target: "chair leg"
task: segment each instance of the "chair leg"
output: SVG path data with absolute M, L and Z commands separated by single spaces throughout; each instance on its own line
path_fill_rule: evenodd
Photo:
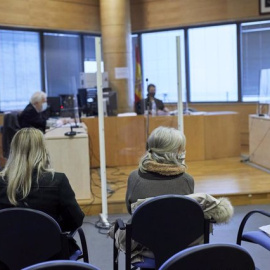
M 83 260 L 84 262 L 89 263 L 89 258 L 87 245 L 85 235 L 81 227 L 77 229 L 79 230 L 78 231 L 82 247 L 83 255 Z

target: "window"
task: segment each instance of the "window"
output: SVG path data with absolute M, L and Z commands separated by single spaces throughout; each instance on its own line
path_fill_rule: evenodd
M 79 35 L 71 34 L 49 33 L 44 33 L 44 47 L 45 69 L 45 73 L 46 91 L 48 96 L 69 95 L 73 95 L 77 94 L 77 90 L 79 86 L 80 73 L 82 69 L 81 44 Z
M 87 73 L 96 73 L 97 71 L 97 66 L 95 48 L 95 37 L 93 36 L 84 36 L 83 41 L 84 39 L 84 72 Z M 104 64 L 102 60 L 101 63 L 101 72 L 104 72 Z
M 238 101 L 237 57 L 237 33 L 235 24 L 230 25 L 216 26 L 196 28 L 188 30 L 189 48 L 190 83 L 190 102 L 227 102 Z
M 256 101 L 260 100 L 259 97 L 263 99 L 262 102 L 266 98 L 269 102 L 270 92 L 270 49 L 269 45 L 270 41 L 270 21 L 263 21 L 261 22 L 245 23 L 241 24 L 241 53 L 242 75 L 242 97 L 243 101 Z
M 166 102 L 177 102 L 178 98 L 177 77 L 177 60 L 176 41 L 176 37 L 180 35 L 181 49 L 182 85 L 183 101 L 187 100 L 186 99 L 185 67 L 184 46 L 184 30 L 179 30 L 175 31 L 169 31 L 152 33 L 142 34 L 142 66 L 144 86 L 144 98 L 147 94 L 147 83 L 152 83 L 156 85 L 157 92 L 156 93 L 156 97 Z
M 40 47 L 39 34 L 36 32 L 5 30 L 0 30 L 0 62 L 1 60 L 0 69 L 0 111 L 13 110 L 21 110 L 28 104 L 31 96 L 35 92 L 41 90 L 41 76 Z

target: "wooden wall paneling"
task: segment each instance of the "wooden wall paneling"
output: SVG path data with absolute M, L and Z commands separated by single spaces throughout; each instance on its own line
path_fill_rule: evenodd
M 228 157 L 240 156 L 240 138 L 239 117 L 238 113 L 229 113 L 227 114 L 210 114 L 204 116 L 205 126 L 204 134 L 205 140 L 205 159 L 215 159 L 219 158 Z
M 158 0 L 154 1 L 144 0 L 131 0 L 130 4 L 131 16 L 131 23 L 132 31 L 141 31 L 159 29 L 180 27 L 184 26 L 218 22 L 261 18 L 258 8 L 259 6 L 258 1 L 250 0 L 229 0 L 225 1 L 207 0 L 202 1 L 190 0 Z M 101 33 L 100 18 L 100 9 L 99 0 L 8 0 L 0 0 L 0 25 L 18 26 L 36 28 L 59 30 L 68 30 L 92 32 L 97 33 Z M 264 15 L 265 20 L 270 18 L 270 15 Z
M 48 4 L 49 12 L 51 19 L 48 23 L 48 27 L 51 29 L 57 28 L 78 31 L 83 31 L 100 32 L 100 18 L 98 2 L 96 6 L 94 5 L 89 5 L 85 3 L 74 1 L 66 2 L 54 0 L 50 0 Z
M 82 31 L 94 33 L 100 33 L 100 22 L 99 1 L 97 0 L 43 0 L 0 0 L 0 25 L 46 29 L 56 30 L 77 31 Z
M 255 18 L 259 18 L 258 1 L 250 0 L 229 0 L 225 1 L 207 0 L 202 1 L 190 0 L 158 0 L 154 1 L 144 0 L 131 0 L 131 13 L 132 31 L 138 31 L 159 29 L 180 27 L 190 25 L 194 25 L 217 22 L 248 19 Z

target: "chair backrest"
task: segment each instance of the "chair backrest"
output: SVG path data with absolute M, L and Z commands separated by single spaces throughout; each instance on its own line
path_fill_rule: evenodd
M 52 258 L 61 259 L 69 259 L 67 238 L 62 234 L 61 229 L 56 221 L 51 217 L 45 213 L 33 209 L 17 208 L 6 209 L 0 210 L 0 261 L 13 270 L 20 269 L 26 266 L 41 262 L 43 262 Z
M 13 113 L 8 113 L 4 114 L 3 124 L 2 131 L 2 138 L 3 156 L 6 158 L 8 158 L 10 149 L 10 144 L 15 134 L 20 128 L 19 122 L 18 119 L 18 113 L 16 112 L 11 112 Z
M 130 233 L 132 239 L 149 248 L 153 252 L 155 257 L 156 269 L 165 261 L 174 254 L 188 247 L 192 242 L 196 241 L 199 237 L 204 236 L 209 240 L 209 223 L 205 221 L 203 211 L 200 205 L 195 200 L 179 195 L 165 195 L 156 197 L 145 202 L 137 208 L 132 217 L 131 224 L 127 226 L 127 239 Z
M 56 260 L 54 261 L 46 262 L 33 265 L 22 269 L 23 270 L 44 270 L 46 269 L 59 270 L 99 270 L 99 269 L 91 264 L 81 262 L 77 261 L 60 260 Z
M 229 269 L 246 270 L 254 270 L 255 266 L 254 262 L 251 256 L 245 249 L 240 246 L 233 244 L 206 244 L 188 248 L 176 254 L 166 261 L 158 270 L 163 270 L 186 269 L 193 270 L 197 269 L 204 270 L 212 269 L 225 270 Z

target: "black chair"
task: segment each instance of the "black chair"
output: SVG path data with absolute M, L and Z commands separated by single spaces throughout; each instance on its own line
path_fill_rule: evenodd
M 116 222 L 114 230 L 115 234 L 118 229 L 126 230 L 126 255 L 125 259 L 126 269 L 131 269 L 131 239 L 150 249 L 154 254 L 154 259 L 145 258 L 144 262 L 132 264 L 132 266 L 139 268 L 144 268 L 157 269 L 169 258 L 173 255 L 189 246 L 193 242 L 202 236 L 205 244 L 209 242 L 209 226 L 210 221 L 205 219 L 203 211 L 200 205 L 194 200 L 185 196 L 177 195 L 163 195 L 151 199 L 145 202 L 136 209 L 131 219 L 126 225 L 119 218 Z M 114 269 L 118 269 L 118 251 L 114 237 Z
M 12 139 L 17 131 L 20 130 L 20 127 L 18 119 L 18 113 L 16 112 L 11 112 L 13 113 L 8 113 L 4 114 L 3 125 L 1 129 L 2 131 L 2 140 L 3 156 L 6 158 L 8 158 L 10 149 L 10 144 L 12 140 Z
M 70 257 L 69 250 L 69 241 L 72 236 L 62 232 L 60 227 L 56 221 L 50 216 L 40 211 L 26 208 L 9 208 L 0 210 L 0 270 L 5 266 L 13 270 L 20 269 L 24 267 L 38 263 L 55 259 L 76 260 L 82 258 L 85 262 L 89 261 L 88 256 L 88 252 L 84 234 L 80 227 L 78 230 L 82 246 L 82 250 L 77 251 Z
M 53 261 L 45 262 L 33 265 L 22 269 L 23 270 L 45 270 L 47 269 L 58 270 L 99 270 L 99 269 L 91 264 L 75 261 L 59 260 L 55 260 L 57 261 Z
M 267 234 L 260 230 L 246 231 L 245 232 L 245 227 L 248 220 L 255 214 L 264 215 L 262 216 L 270 217 L 270 213 L 260 210 L 254 210 L 247 213 L 242 220 L 242 221 L 239 227 L 237 238 L 237 244 L 240 246 L 242 241 L 244 241 L 257 244 L 261 246 L 270 251 L 270 238 Z
M 205 270 L 226 270 L 230 269 L 245 270 L 254 270 L 255 266 L 254 262 L 250 254 L 243 248 L 237 245 L 233 244 L 207 244 L 191 247 L 179 252 L 167 260 L 158 270 L 174 270 L 179 269 L 198 270 L 196 269 Z

